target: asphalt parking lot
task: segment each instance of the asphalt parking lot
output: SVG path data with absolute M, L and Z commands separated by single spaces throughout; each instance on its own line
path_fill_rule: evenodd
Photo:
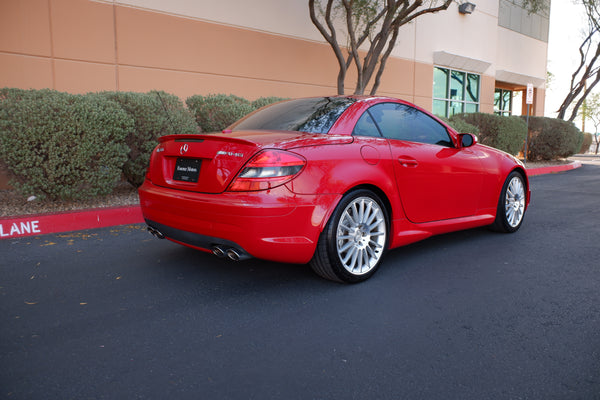
M 151 237 L 138 225 L 0 241 L 0 399 L 544 399 L 600 399 L 600 165 L 585 164 L 577 170 L 531 178 L 533 199 L 520 232 L 508 235 L 477 229 L 440 236 L 389 252 L 379 272 L 366 283 L 345 286 L 320 279 L 307 266 L 278 264 L 257 260 L 234 263 Z

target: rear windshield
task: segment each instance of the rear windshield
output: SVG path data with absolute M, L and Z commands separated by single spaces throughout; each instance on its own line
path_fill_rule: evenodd
M 339 117 L 355 100 L 346 98 L 326 98 L 312 98 L 292 100 L 278 103 L 258 111 L 252 114 L 231 126 L 230 129 L 235 130 L 275 130 L 298 131 L 313 133 L 327 133 Z

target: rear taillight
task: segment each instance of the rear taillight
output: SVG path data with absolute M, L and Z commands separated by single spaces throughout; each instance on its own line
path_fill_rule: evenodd
M 301 172 L 306 163 L 304 158 L 296 154 L 285 151 L 277 150 L 265 150 L 256 155 L 248 162 L 229 187 L 228 191 L 254 191 L 270 189 L 284 184 L 288 182 Z

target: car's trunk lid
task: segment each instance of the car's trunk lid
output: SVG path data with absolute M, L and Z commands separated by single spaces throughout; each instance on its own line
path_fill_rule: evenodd
M 333 136 L 321 134 L 309 134 L 298 132 L 270 131 L 251 131 L 249 132 L 217 133 L 194 135 L 172 135 L 161 137 L 159 146 L 154 150 L 150 167 L 150 178 L 155 185 L 183 190 L 206 193 L 220 193 L 226 190 L 230 183 L 250 158 L 263 148 L 289 149 L 309 145 L 328 144 L 353 141 L 351 136 Z

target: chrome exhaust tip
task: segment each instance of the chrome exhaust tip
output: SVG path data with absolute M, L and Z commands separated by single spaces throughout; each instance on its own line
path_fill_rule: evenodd
M 161 232 L 154 228 L 150 226 L 147 227 L 148 232 L 159 239 L 163 239 L 166 237 Z
M 220 258 L 224 258 L 228 256 L 227 255 L 226 250 L 219 246 L 213 246 L 212 249 L 212 254 Z
M 226 251 L 226 254 L 228 258 L 234 261 L 239 261 L 241 257 L 241 256 L 237 250 L 232 248 L 231 248 Z

